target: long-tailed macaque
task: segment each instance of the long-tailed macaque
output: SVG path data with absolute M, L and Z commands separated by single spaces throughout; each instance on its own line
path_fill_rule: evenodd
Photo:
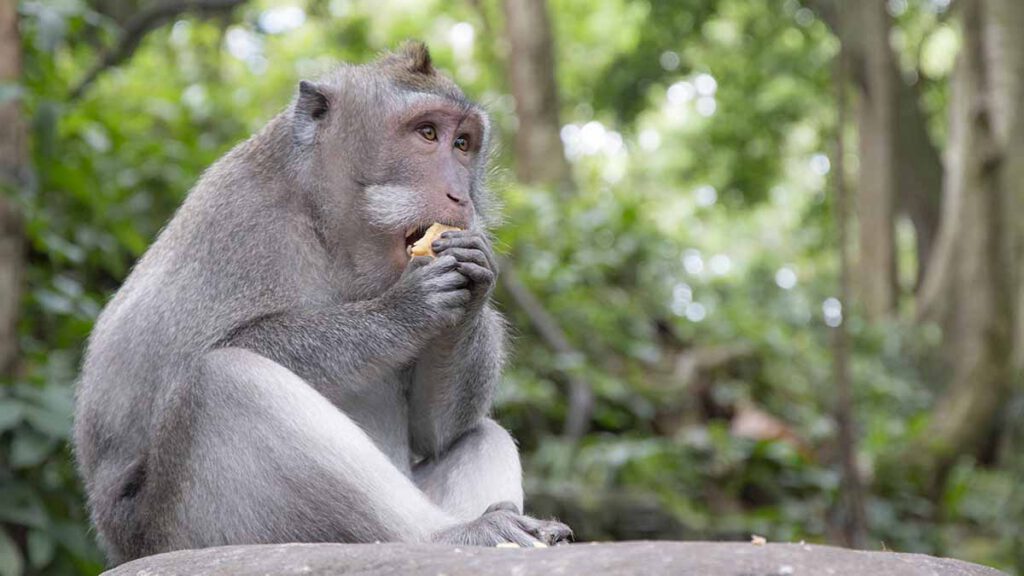
M 505 357 L 503 320 L 488 302 L 498 272 L 485 226 L 489 117 L 433 66 L 426 47 L 415 42 L 368 65 L 345 65 L 320 80 L 300 83 L 293 103 L 259 132 L 221 158 L 204 175 L 102 313 L 89 341 L 77 395 L 74 443 L 95 526 L 112 564 L 168 550 L 243 543 L 408 541 L 487 545 L 557 543 L 571 535 L 565 524 L 523 516 L 520 462 L 515 441 L 488 414 Z M 435 221 L 455 227 L 432 244 L 436 257 L 408 258 L 406 250 Z

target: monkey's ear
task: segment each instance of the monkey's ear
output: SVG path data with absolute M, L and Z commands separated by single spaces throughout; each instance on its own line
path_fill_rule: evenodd
M 293 122 L 295 141 L 300 144 L 305 145 L 311 144 L 314 140 L 319 123 L 325 118 L 329 109 L 329 101 L 323 89 L 310 82 L 303 80 L 299 84 L 299 90 L 294 109 Z
M 428 75 L 434 74 L 434 69 L 432 65 L 432 59 L 426 44 L 420 41 L 409 41 L 404 43 L 401 49 L 401 53 L 409 60 L 409 70 L 414 73 Z

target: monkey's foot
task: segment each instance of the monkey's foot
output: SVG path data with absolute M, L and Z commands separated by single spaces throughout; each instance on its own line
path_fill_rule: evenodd
M 482 516 L 472 521 L 445 529 L 435 534 L 431 540 L 441 543 L 482 546 L 495 546 L 502 543 L 514 543 L 524 547 L 532 547 L 536 541 L 550 546 L 571 541 L 573 532 L 566 524 L 552 520 L 542 520 L 520 514 L 517 507 L 511 503 L 503 502 L 490 506 Z

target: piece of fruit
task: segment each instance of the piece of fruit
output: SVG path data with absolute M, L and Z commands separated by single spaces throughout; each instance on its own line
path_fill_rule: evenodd
M 443 232 L 450 231 L 457 231 L 462 229 L 439 223 L 435 223 L 428 228 L 420 239 L 407 248 L 407 252 L 410 257 L 428 256 L 433 257 L 437 257 L 433 251 L 432 244 Z

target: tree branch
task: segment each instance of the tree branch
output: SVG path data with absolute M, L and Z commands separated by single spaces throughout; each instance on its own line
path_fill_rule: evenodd
M 130 58 L 148 33 L 187 12 L 196 12 L 201 14 L 229 12 L 247 0 L 173 0 L 159 3 L 137 13 L 127 21 L 117 44 L 101 56 L 99 60 L 85 75 L 70 93 L 70 100 L 78 99 L 103 71 L 119 65 Z
M 503 285 L 515 304 L 523 311 L 544 342 L 560 357 L 566 358 L 581 357 L 581 353 L 572 346 L 558 322 L 544 307 L 538 298 L 520 281 L 516 272 L 508 261 L 501 261 L 501 276 Z M 569 403 L 563 431 L 564 436 L 573 440 L 579 439 L 588 429 L 594 402 L 593 392 L 589 382 L 571 370 L 562 370 L 569 384 Z

